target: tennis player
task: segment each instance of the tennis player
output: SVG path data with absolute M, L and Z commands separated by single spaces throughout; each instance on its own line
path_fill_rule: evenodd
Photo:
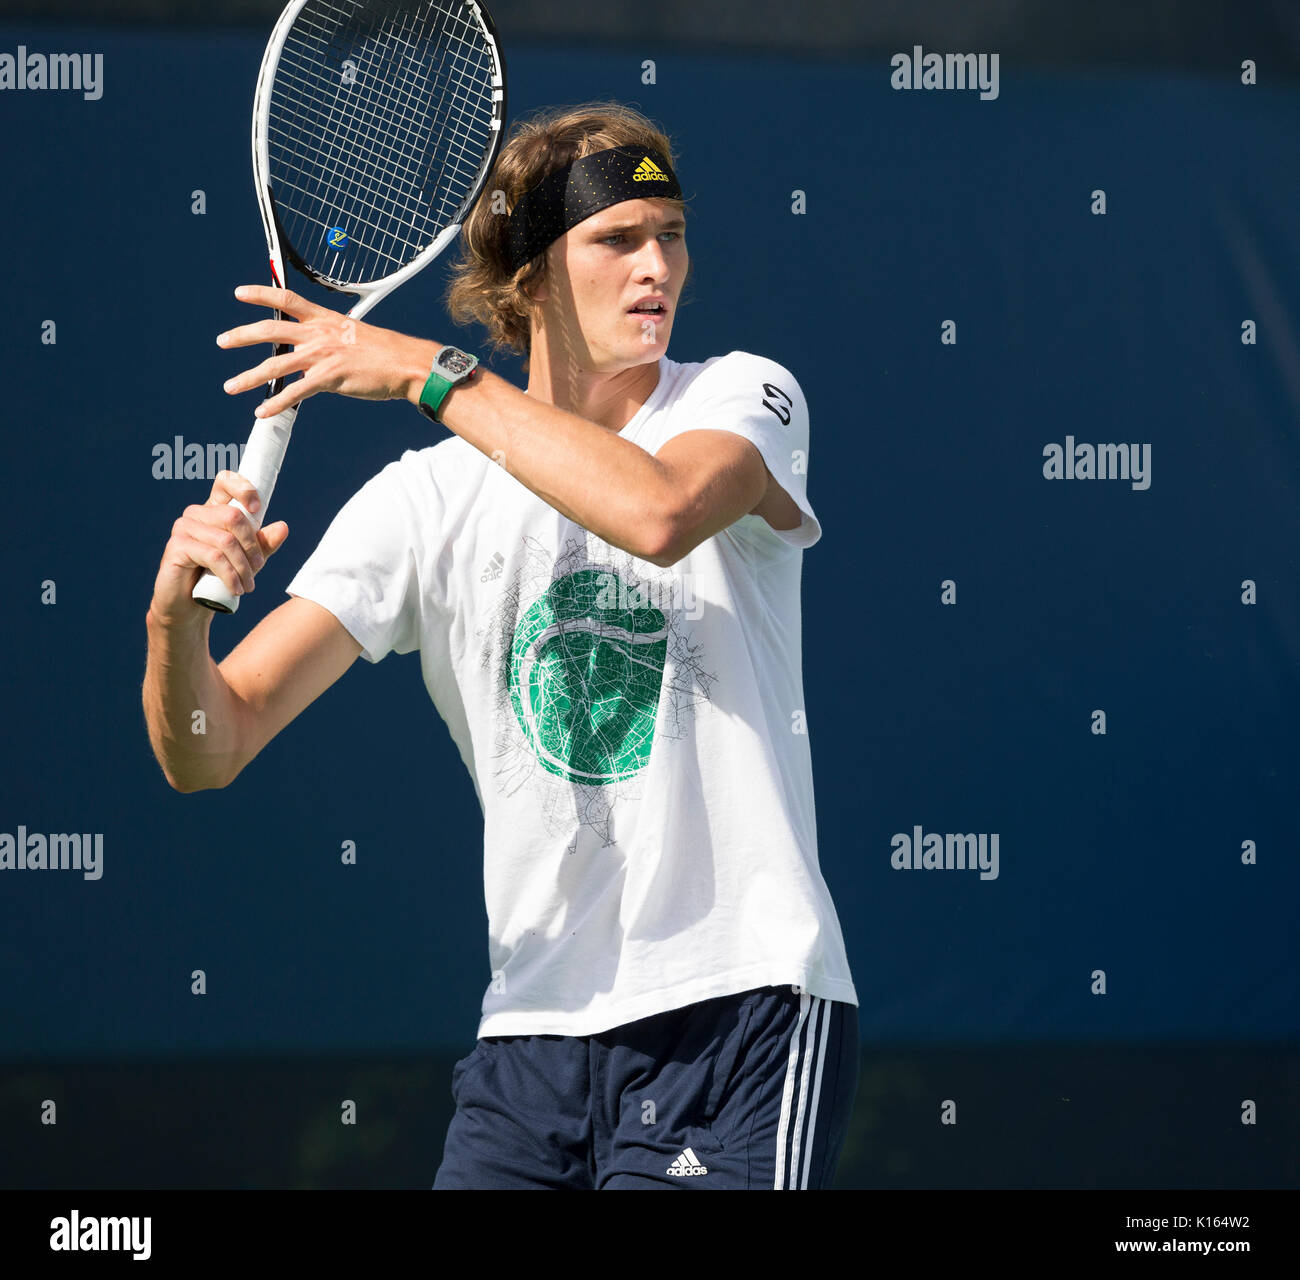
M 495 348 L 526 355 L 527 392 L 479 366 L 474 352 L 358 323 L 282 290 L 245 286 L 237 296 L 295 318 L 244 324 L 218 339 L 231 348 L 281 341 L 294 348 L 230 380 L 231 393 L 259 388 L 276 374 L 302 373 L 260 411 L 271 414 L 318 392 L 407 400 L 453 434 L 388 464 L 348 501 L 289 585 L 290 600 L 268 615 L 218 667 L 207 653 L 211 614 L 189 598 L 199 572 L 210 569 L 240 592 L 288 534 L 283 521 L 256 532 L 229 499 L 256 500 L 247 479 L 223 472 L 206 505 L 187 508 L 165 550 L 148 619 L 150 650 L 144 697 L 152 743 L 169 783 L 182 792 L 229 785 L 269 741 L 355 662 L 419 650 L 425 685 L 470 771 L 483 811 L 489 967 L 476 1048 L 453 1068 L 454 1111 L 435 1188 L 801 1189 L 831 1184 L 858 1082 L 857 999 L 835 910 L 818 864 L 809 738 L 803 730 L 800 601 L 801 554 L 822 535 L 805 488 L 810 419 L 795 375 L 776 360 L 741 351 L 683 364 L 666 355 L 688 270 L 683 197 L 669 139 L 641 114 L 613 102 L 543 112 L 516 126 L 464 231 L 448 299 L 453 320 L 483 324 Z M 208 734 L 188 732 L 193 708 L 208 708 Z

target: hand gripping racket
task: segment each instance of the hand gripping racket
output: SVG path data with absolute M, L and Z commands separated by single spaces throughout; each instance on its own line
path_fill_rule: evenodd
M 319 285 L 359 296 L 347 316 L 357 318 L 435 259 L 451 243 L 486 181 L 501 142 L 506 106 L 504 59 L 490 15 L 478 0 L 294 0 L 281 14 L 263 57 L 254 99 L 252 149 L 255 186 L 267 239 L 273 285 L 285 288 L 284 259 Z M 256 516 L 232 499 L 259 529 L 266 513 L 299 408 L 295 406 L 254 424 L 239 469 L 257 490 L 262 503 Z M 240 600 L 212 573 L 204 573 L 191 594 L 195 600 L 216 611 L 233 614 Z M 282 391 L 285 378 L 268 384 L 268 398 Z M 292 349 L 276 344 L 276 357 Z

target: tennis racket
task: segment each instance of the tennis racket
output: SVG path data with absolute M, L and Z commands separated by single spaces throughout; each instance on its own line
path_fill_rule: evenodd
M 285 288 L 285 258 L 305 276 L 329 289 L 359 296 L 347 315 L 356 319 L 434 260 L 452 241 L 481 191 L 500 147 L 506 110 L 505 65 L 491 16 L 478 0 L 296 0 L 283 10 L 264 53 L 254 99 L 252 145 L 254 181 L 267 241 L 273 286 Z M 231 500 L 260 529 L 289 441 L 298 405 L 255 422 L 239 470 L 257 489 L 261 502 L 257 515 Z M 234 613 L 240 600 L 212 573 L 204 573 L 192 592 L 193 599 L 220 613 Z M 287 379 L 268 383 L 267 397 L 280 393 Z M 292 349 L 276 344 L 276 357 Z

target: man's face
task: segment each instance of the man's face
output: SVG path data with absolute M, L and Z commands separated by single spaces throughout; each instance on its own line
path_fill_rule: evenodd
M 612 205 L 573 227 L 549 248 L 546 283 L 537 293 L 547 325 L 562 335 L 564 344 L 591 372 L 612 372 L 657 360 L 666 353 L 678 302 L 689 264 L 684 221 L 677 208 L 659 199 L 635 199 Z M 634 310 L 657 302 L 658 311 Z

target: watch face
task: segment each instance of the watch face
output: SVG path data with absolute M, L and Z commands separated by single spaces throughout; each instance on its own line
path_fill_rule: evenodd
M 472 369 L 477 363 L 475 358 L 458 349 L 450 347 L 444 347 L 438 353 L 435 363 L 441 371 L 452 376 L 460 376 Z

